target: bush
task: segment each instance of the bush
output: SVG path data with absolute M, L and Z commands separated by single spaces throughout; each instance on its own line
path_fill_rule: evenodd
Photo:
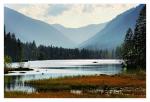
M 12 58 L 11 57 L 6 55 L 5 57 L 4 55 L 4 67 L 9 67 L 7 68 L 11 67 Z

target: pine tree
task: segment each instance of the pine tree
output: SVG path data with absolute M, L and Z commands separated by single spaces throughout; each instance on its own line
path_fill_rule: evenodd
M 126 59 L 128 62 L 127 63 L 131 62 L 133 51 L 132 52 L 133 42 L 133 32 L 131 28 L 129 28 L 126 34 L 123 46 L 123 51 L 122 55 L 125 61 Z
M 134 49 L 134 62 L 136 62 L 138 68 L 139 67 L 146 68 L 146 4 L 141 11 L 139 15 L 139 17 L 137 21 L 134 33 L 134 37 L 133 40 L 134 44 L 133 49 L 134 47 L 133 51 Z
M 23 53 L 22 44 L 20 40 L 18 38 L 17 43 L 17 59 L 20 63 L 21 62 L 23 61 Z
M 122 54 L 123 58 L 126 62 L 129 68 L 146 68 L 146 4 L 142 9 L 139 15 L 139 17 L 136 23 L 136 25 L 134 31 L 134 35 L 131 29 L 128 30 L 124 41 Z

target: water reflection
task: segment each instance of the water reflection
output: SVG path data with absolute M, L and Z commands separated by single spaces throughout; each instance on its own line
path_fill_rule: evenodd
M 32 86 L 25 85 L 24 81 L 25 83 L 25 81 L 23 77 L 24 76 L 5 76 L 4 82 L 5 86 L 5 91 L 21 91 L 29 93 L 35 92 L 36 91 L 35 88 L 31 87 Z
M 9 75 L 5 75 L 5 91 L 21 91 L 31 93 L 36 91 L 36 89 L 32 87 L 25 84 L 24 82 L 30 80 L 46 79 L 49 78 L 55 78 L 67 76 L 72 76 L 83 75 L 87 75 L 104 74 L 111 75 L 121 73 L 122 71 L 121 65 L 96 65 L 92 66 L 88 65 L 90 66 L 79 66 L 69 67 L 45 68 L 41 68 L 35 69 L 32 71 L 28 71 L 25 73 L 16 72 L 8 74 Z

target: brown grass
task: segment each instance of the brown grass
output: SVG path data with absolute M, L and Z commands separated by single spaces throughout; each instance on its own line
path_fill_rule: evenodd
M 132 76 L 127 76 L 121 75 L 123 76 L 118 75 L 114 75 L 110 76 L 106 75 L 101 75 L 99 76 L 87 76 L 73 77 L 53 79 L 51 79 L 37 80 L 26 82 L 27 83 L 33 85 L 43 85 L 47 84 L 47 85 L 51 84 L 68 85 L 88 85 L 101 86 L 105 85 L 113 87 L 128 87 L 126 86 L 133 87 L 146 87 L 146 81 L 144 80 L 139 79 L 133 76 L 131 77 Z
M 26 94 L 28 93 L 18 92 L 5 92 L 5 96 L 3 97 L 8 98 L 145 98 L 145 96 L 141 95 L 143 96 L 128 95 L 124 96 L 126 95 L 109 95 L 108 97 L 108 95 L 92 93 L 93 94 L 89 93 L 84 93 L 80 95 L 74 94 L 72 94 L 68 91 L 60 91 L 56 92 L 46 92 L 34 93 Z
M 74 89 L 88 90 L 92 88 L 96 88 L 106 86 L 111 88 L 116 87 L 120 88 L 129 87 L 133 89 L 136 88 L 143 88 L 142 90 L 146 89 L 146 82 L 145 78 L 139 78 L 139 76 L 135 75 L 131 75 L 127 74 L 129 75 L 113 75 L 111 76 L 107 75 L 87 76 L 69 77 L 53 79 L 34 80 L 32 81 L 26 82 L 26 84 L 29 84 L 37 89 L 41 89 L 37 91 L 39 92 L 37 93 L 32 93 L 14 92 L 5 92 L 5 98 L 119 98 L 125 97 L 130 98 L 144 98 L 146 97 L 146 93 L 145 91 L 141 91 L 125 92 L 129 95 L 123 94 L 111 94 L 109 95 L 96 93 L 84 92 L 81 94 L 80 95 L 76 94 L 70 93 L 70 90 Z

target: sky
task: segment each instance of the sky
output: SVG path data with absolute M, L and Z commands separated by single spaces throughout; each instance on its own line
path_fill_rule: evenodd
M 37 19 L 46 22 L 50 24 L 60 24 L 66 27 L 71 28 L 77 28 L 85 26 L 92 24 L 97 24 L 104 23 L 109 21 L 118 15 L 129 9 L 137 6 L 139 4 L 10 4 L 5 5 L 5 6 L 13 9 L 17 11 L 34 19 Z

